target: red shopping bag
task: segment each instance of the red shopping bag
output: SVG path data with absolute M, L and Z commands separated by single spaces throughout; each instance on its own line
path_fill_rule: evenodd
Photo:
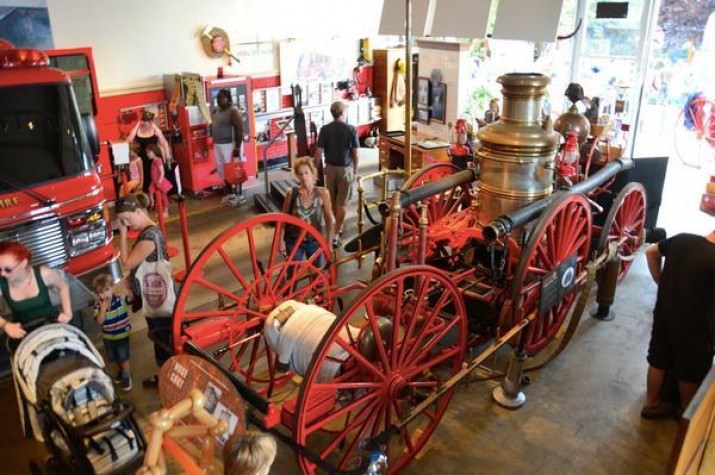
M 247 173 L 244 167 L 244 163 L 240 161 L 236 160 L 236 161 L 229 162 L 224 165 L 224 174 L 225 180 L 228 184 L 233 185 L 239 185 L 247 181 L 248 179 Z

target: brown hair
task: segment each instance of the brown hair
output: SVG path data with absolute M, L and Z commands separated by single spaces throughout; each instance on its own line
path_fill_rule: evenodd
M 142 113 L 141 120 L 144 121 L 153 121 L 155 116 L 155 114 L 147 110 L 144 110 Z
M 154 144 L 150 144 L 146 146 L 146 152 L 150 152 L 150 151 L 155 155 L 160 158 L 164 158 L 161 149 L 158 145 Z
M 347 105 L 342 101 L 336 101 L 331 104 L 330 109 L 331 115 L 332 115 L 334 119 L 336 119 L 342 115 L 347 108 Z
M 134 193 L 118 199 L 115 204 L 115 211 L 117 215 L 124 212 L 132 212 L 138 209 L 146 211 L 150 203 L 149 197 L 143 193 Z
M 92 287 L 95 292 L 98 293 L 105 289 L 106 287 L 110 287 L 114 284 L 114 280 L 111 275 L 104 273 L 96 276 L 92 279 Z
M 306 157 L 301 157 L 296 159 L 293 163 L 292 170 L 295 175 L 297 175 L 301 166 L 308 166 L 317 180 L 317 170 L 312 157 Z
M 139 156 L 140 146 L 138 143 L 134 142 L 133 142 L 129 144 L 129 150 L 130 156 L 134 155 Z
M 243 433 L 234 433 L 225 445 L 223 450 L 224 464 L 224 475 L 255 475 L 263 472 L 272 464 L 276 456 L 277 450 L 277 445 L 275 439 L 266 433 L 251 431 Z

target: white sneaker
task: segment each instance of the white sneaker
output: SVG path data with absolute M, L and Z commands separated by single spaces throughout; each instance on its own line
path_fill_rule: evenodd
M 238 196 L 234 195 L 232 195 L 232 196 L 225 204 L 226 206 L 235 207 L 239 206 L 240 204 L 240 202 Z
M 235 199 L 236 195 L 234 194 L 227 194 L 223 196 L 220 202 L 222 203 L 220 204 L 226 204 Z
M 238 205 L 246 204 L 247 200 L 243 195 L 237 195 L 237 199 Z

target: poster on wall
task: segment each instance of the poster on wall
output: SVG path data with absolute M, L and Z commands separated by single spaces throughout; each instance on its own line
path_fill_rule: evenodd
M 311 82 L 329 83 L 341 80 L 352 79 L 352 72 L 359 54 L 357 41 L 337 38 L 331 39 L 333 40 L 320 43 L 308 42 L 297 40 L 284 41 L 280 43 L 280 64 L 281 84 L 286 85 Z
M 273 41 L 255 41 L 251 42 L 241 42 L 232 44 L 231 50 L 241 61 L 241 69 L 245 71 L 250 71 L 254 74 L 261 73 L 275 73 L 277 70 L 276 58 Z
M 9 41 L 18 48 L 27 48 L 50 49 L 54 47 L 46 0 L 30 0 L 5 2 L 0 0 L 0 37 Z

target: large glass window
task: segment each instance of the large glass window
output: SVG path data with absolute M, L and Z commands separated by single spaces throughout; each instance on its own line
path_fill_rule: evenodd
M 649 0 L 630 0 L 627 4 L 627 14 L 625 18 L 598 18 L 597 9 L 599 3 L 613 3 L 598 1 L 588 1 L 586 8 L 586 29 L 579 61 L 576 80 L 582 85 L 587 97 L 598 97 L 602 120 L 613 123 L 616 129 L 622 122 L 631 124 L 635 113 L 640 81 L 639 69 L 641 56 L 642 39 L 644 35 L 643 15 Z
M 94 95 L 88 57 L 83 54 L 70 54 L 72 55 L 52 56 L 50 60 L 52 66 L 65 71 L 69 73 L 72 81 L 79 110 L 82 115 L 96 115 L 96 111 L 94 105 Z
M 58 85 L 30 85 L 0 88 L 0 192 L 19 187 L 26 187 L 91 170 L 90 154 L 83 136 L 78 113 L 70 86 L 63 84 Z
M 690 133 L 689 125 L 700 125 L 703 129 L 708 115 L 692 121 L 685 120 L 683 112 L 690 97 L 702 92 L 707 102 L 693 102 L 693 110 L 700 109 L 697 104 L 708 104 L 715 96 L 715 24 L 713 20 L 715 9 L 715 0 L 662 0 L 650 47 L 649 63 L 645 80 L 643 99 L 634 150 L 634 157 L 666 155 L 698 166 L 712 154 L 708 141 L 698 140 L 703 134 Z
M 496 81 L 500 75 L 513 72 L 538 72 L 548 75 L 551 79 L 548 94 L 544 101 L 544 110 L 558 115 L 564 108 L 564 92 L 570 80 L 572 55 L 574 41 L 570 39 L 544 43 L 505 40 L 479 39 L 472 43 L 469 53 L 472 60 L 472 69 L 467 87 L 470 92 L 469 100 L 460 114 L 473 122 L 483 119 L 490 100 L 496 97 L 501 104 L 500 86 Z M 564 0 L 559 25 L 559 35 L 565 35 L 570 33 L 575 29 L 577 0 Z M 492 5 L 492 14 L 496 14 L 496 5 Z M 493 19 L 489 28 L 493 28 Z

